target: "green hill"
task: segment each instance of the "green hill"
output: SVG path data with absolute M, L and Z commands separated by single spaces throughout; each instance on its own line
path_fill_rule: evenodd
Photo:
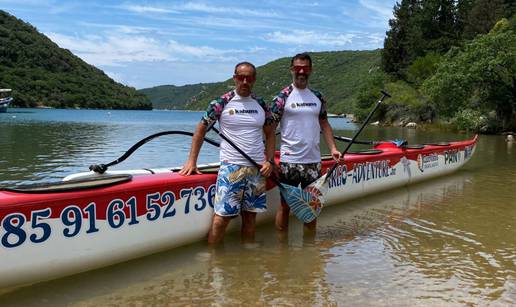
M 199 83 L 201 84 L 185 85 L 183 86 L 167 85 L 158 86 L 139 90 L 139 92 L 147 96 L 152 103 L 154 109 L 185 109 L 188 102 L 196 95 L 203 92 L 208 88 L 214 85 L 214 83 Z
M 310 82 L 310 86 L 322 92 L 328 100 L 330 112 L 339 113 L 351 111 L 356 90 L 369 78 L 370 72 L 378 69 L 380 65 L 380 49 L 371 51 L 353 51 L 319 52 L 311 53 L 314 69 Z M 210 100 L 233 88 L 234 81 L 230 78 L 223 82 L 204 84 L 189 85 L 181 87 L 169 86 L 162 86 L 140 90 L 150 98 L 155 108 L 160 108 L 161 103 L 178 101 L 176 97 L 181 97 L 177 108 L 182 108 L 196 110 L 204 110 Z M 290 58 L 281 58 L 257 68 L 257 82 L 252 90 L 269 101 L 282 87 L 291 83 L 291 76 L 289 70 Z M 195 88 L 201 86 L 201 89 Z
M 4 11 L 0 10 L 0 87 L 13 88 L 14 105 L 24 107 L 47 106 L 61 108 L 102 108 L 125 109 L 148 109 L 153 108 L 148 98 L 131 87 L 124 86 L 112 80 L 104 72 L 85 62 L 73 54 L 68 50 L 60 48 L 47 37 L 39 32 L 33 26 L 18 19 Z

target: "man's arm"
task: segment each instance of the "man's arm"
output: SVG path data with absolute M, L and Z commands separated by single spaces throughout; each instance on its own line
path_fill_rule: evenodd
M 333 135 L 333 131 L 331 126 L 327 119 L 319 119 L 320 127 L 327 145 L 330 151 L 330 152 L 335 160 L 339 160 L 341 158 L 341 154 L 336 147 L 335 141 Z
M 275 147 L 275 124 L 272 123 L 268 125 L 265 125 L 263 129 L 264 131 L 265 137 L 266 157 L 266 161 L 263 165 L 260 171 L 261 171 L 262 175 L 268 177 L 271 173 L 273 169 L 273 165 L 270 161 L 274 159 Z
M 191 175 L 192 173 L 201 174 L 201 172 L 197 169 L 197 165 L 196 165 L 199 153 L 204 140 L 204 138 L 207 132 L 207 126 L 201 121 L 197 126 L 192 139 L 191 149 L 189 155 L 188 159 L 178 174 L 185 176 Z

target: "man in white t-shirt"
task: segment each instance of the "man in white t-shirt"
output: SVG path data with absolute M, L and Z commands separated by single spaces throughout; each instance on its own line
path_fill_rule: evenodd
M 279 94 L 275 97 L 271 107 L 275 125 L 279 124 L 281 129 L 280 164 L 279 174 L 281 182 L 294 186 L 301 184 L 302 189 L 320 177 L 321 167 L 321 157 L 319 144 L 321 131 L 334 159 L 340 159 L 340 153 L 337 149 L 334 141 L 332 128 L 327 120 L 326 102 L 321 93 L 308 87 L 308 80 L 312 70 L 312 60 L 306 52 L 294 56 L 291 60 L 290 70 L 293 78 L 293 83 L 281 90 Z M 277 212 L 275 223 L 278 230 L 282 231 L 287 229 L 290 209 L 283 199 L 281 205 Z M 306 225 L 309 229 L 315 229 L 316 220 Z
M 253 240 L 255 229 L 256 212 L 266 212 L 266 178 L 271 174 L 274 154 L 274 129 L 272 123 L 272 115 L 269 107 L 262 99 L 255 96 L 251 91 L 256 79 L 256 67 L 247 61 L 236 64 L 233 79 L 237 88 L 210 102 L 206 112 L 193 135 L 191 150 L 188 159 L 179 173 L 186 176 L 193 174 L 201 174 L 196 165 L 199 152 L 208 127 L 218 120 L 220 125 L 220 132 L 234 143 L 257 163 L 262 165 L 259 170 L 227 142 L 223 140 L 220 147 L 220 168 L 218 173 L 212 224 L 208 236 L 208 244 L 214 244 L 220 242 L 224 236 L 225 230 L 231 219 L 239 215 L 242 217 L 242 235 L 245 240 Z M 262 143 L 264 132 L 266 137 L 266 144 Z

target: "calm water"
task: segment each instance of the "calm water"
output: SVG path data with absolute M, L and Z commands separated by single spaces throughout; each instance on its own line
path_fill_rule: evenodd
M 440 306 L 487 305 L 504 306 L 516 304 L 516 143 L 511 146 L 498 136 L 481 136 L 475 156 L 463 169 L 449 176 L 326 208 L 319 220 L 316 236 L 303 236 L 302 225 L 292 218 L 288 236 L 278 236 L 270 224 L 259 227 L 255 244 L 241 244 L 238 234 L 229 234 L 221 248 L 210 250 L 202 242 L 103 269 L 0 293 L 0 306 L 192 305 L 307 305 Z M 165 130 L 193 130 L 201 115 L 195 112 L 60 110 L 9 109 L 9 113 L 0 114 L 0 184 L 9 185 L 57 180 L 70 173 L 87 170 L 89 164 L 113 161 L 133 144 L 148 135 Z M 189 150 L 190 138 L 183 136 L 166 136 L 146 144 L 118 168 L 131 168 L 175 166 L 183 163 Z M 401 129 L 369 128 L 364 131 L 364 139 L 407 139 L 410 143 L 465 139 L 471 136 Z M 341 119 L 331 119 L 332 124 L 340 135 L 351 136 L 354 126 Z M 217 161 L 217 148 L 204 144 L 200 162 Z

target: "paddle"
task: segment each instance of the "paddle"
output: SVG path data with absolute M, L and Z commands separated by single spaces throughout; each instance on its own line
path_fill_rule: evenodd
M 326 174 L 315 181 L 305 188 L 305 191 L 314 195 L 314 197 L 324 195 L 323 191 L 322 193 L 323 186 L 336 168 L 340 164 L 337 160 L 330 170 Z M 343 158 L 346 152 L 347 152 L 358 136 L 367 124 L 374 113 L 386 97 L 392 97 L 386 92 L 381 90 L 382 96 L 380 100 L 379 100 L 370 112 L 360 127 L 349 142 L 346 147 L 341 153 L 341 155 Z M 320 208 L 318 211 L 314 211 L 314 216 L 309 217 L 312 218 L 308 222 L 314 219 L 319 215 L 323 205 L 324 205 L 324 197 L 319 197 L 320 204 Z
M 358 136 L 365 127 L 369 121 L 370 119 L 386 97 L 391 97 L 391 95 L 387 93 L 388 92 L 381 90 L 382 95 L 381 99 L 377 102 L 364 121 L 361 126 L 356 132 L 344 150 L 340 153 L 343 158 L 345 154 L 348 151 L 355 141 Z M 320 178 L 316 181 L 316 182 L 324 178 L 324 184 L 339 164 L 338 160 L 337 162 L 335 162 L 331 169 L 325 174 L 327 175 Z M 311 184 L 315 184 L 315 181 L 314 183 Z
M 193 136 L 193 132 L 182 131 L 178 131 L 172 130 L 174 131 L 165 131 L 157 133 L 151 135 L 146 137 L 135 144 L 120 157 L 112 162 L 105 164 L 94 164 L 89 166 L 90 170 L 100 174 L 102 174 L 111 166 L 118 164 L 127 159 L 131 155 L 140 147 L 151 140 L 158 137 L 165 135 L 184 135 Z M 221 145 L 216 141 L 205 137 L 204 140 L 209 143 L 215 146 L 219 147 Z
M 300 188 L 279 182 L 279 180 L 272 175 L 270 178 L 275 184 L 277 184 L 284 199 L 291 209 L 293 214 L 301 220 L 304 221 L 314 215 L 314 211 L 320 210 L 317 199 L 313 198 L 311 193 Z M 255 160 L 250 157 L 241 149 L 218 130 L 214 127 L 212 127 L 213 131 L 219 134 L 219 136 L 249 161 L 254 166 L 260 169 L 261 167 Z
M 357 144 L 369 145 L 373 145 L 373 146 L 378 144 L 381 142 L 375 141 L 369 141 L 355 140 L 354 143 Z M 352 141 L 352 138 L 342 136 L 334 135 L 334 139 L 340 141 L 344 142 L 348 142 L 348 143 Z

